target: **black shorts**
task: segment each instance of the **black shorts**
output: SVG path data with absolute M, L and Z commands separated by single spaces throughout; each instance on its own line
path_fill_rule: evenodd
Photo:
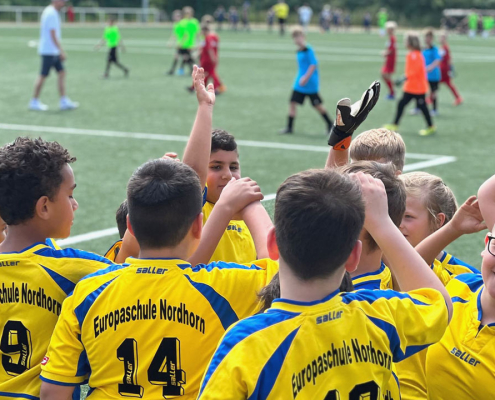
M 321 104 L 322 104 L 322 100 L 319 95 L 318 93 L 314 93 L 310 94 L 302 93 L 295 90 L 293 90 L 290 100 L 290 102 L 294 102 L 301 105 L 303 104 L 306 97 L 307 96 L 310 100 L 312 105 L 315 107 Z
M 113 47 L 109 49 L 108 58 L 108 62 L 118 62 L 117 55 L 117 47 Z
M 178 50 L 178 54 L 183 55 L 188 55 L 190 58 L 191 54 L 190 49 L 179 48 Z
M 439 86 L 439 82 L 437 81 L 429 81 L 430 90 L 431 92 L 435 92 L 437 91 Z
M 58 72 L 60 72 L 64 70 L 64 68 L 59 56 L 49 55 L 42 55 L 41 76 L 47 77 L 52 67 Z
M 278 18 L 278 21 L 280 25 L 284 25 L 286 21 L 286 19 L 284 18 Z

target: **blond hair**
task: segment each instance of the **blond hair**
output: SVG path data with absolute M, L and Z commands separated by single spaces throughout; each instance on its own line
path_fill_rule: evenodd
M 297 26 L 292 29 L 291 34 L 292 38 L 294 38 L 298 36 L 304 36 L 304 32 L 302 27 L 298 26 Z
M 397 23 L 394 21 L 387 21 L 385 25 L 385 28 L 388 29 L 394 29 L 394 31 L 397 27 Z
M 419 36 L 416 32 L 408 32 L 405 38 L 406 44 L 409 48 L 410 47 L 415 50 L 420 51 L 421 49 L 420 41 Z
M 455 196 L 451 189 L 446 185 L 440 177 L 424 172 L 417 171 L 404 174 L 400 176 L 404 183 L 406 190 L 407 196 L 412 196 L 423 200 L 425 206 L 429 214 L 430 224 L 433 230 L 438 229 L 438 215 L 442 212 L 445 216 L 444 224 L 452 219 L 458 207 Z
M 404 167 L 405 161 L 406 146 L 400 134 L 384 128 L 379 128 L 366 131 L 362 133 L 353 140 L 350 147 L 350 156 L 353 161 L 369 160 L 370 161 L 383 161 L 392 163 L 395 167 L 397 171 L 402 171 Z

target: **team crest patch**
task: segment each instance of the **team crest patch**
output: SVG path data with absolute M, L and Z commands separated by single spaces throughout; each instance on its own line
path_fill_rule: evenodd
M 41 364 L 42 366 L 43 364 L 43 366 L 47 364 L 49 360 L 49 357 L 45 356 L 42 361 Z

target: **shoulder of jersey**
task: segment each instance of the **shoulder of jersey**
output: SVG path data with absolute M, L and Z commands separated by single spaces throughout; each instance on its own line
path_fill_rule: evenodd
M 465 299 L 469 298 L 472 294 L 478 291 L 484 284 L 481 274 L 465 273 L 458 276 L 451 280 L 447 286 L 447 290 L 453 299 L 459 297 Z
M 34 252 L 34 254 L 44 257 L 59 259 L 66 259 L 64 258 L 99 262 L 110 265 L 113 264 L 111 261 L 101 256 L 94 253 L 76 249 L 70 248 L 62 249 L 55 247 L 51 247 L 55 245 L 46 243 L 46 246 L 39 249 Z

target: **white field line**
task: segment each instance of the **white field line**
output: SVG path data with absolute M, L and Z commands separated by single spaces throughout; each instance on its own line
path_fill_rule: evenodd
M 116 137 L 165 141 L 187 142 L 189 136 L 170 135 L 113 131 L 69 128 L 29 125 L 9 124 L 0 123 L 0 130 L 37 132 L 50 133 L 107 137 Z M 282 150 L 318 152 L 328 153 L 328 147 L 324 146 L 305 145 L 271 142 L 241 140 L 236 142 L 243 147 L 268 148 Z M 451 163 L 456 161 L 456 157 L 448 156 L 427 154 L 407 153 L 406 157 L 409 159 L 418 159 L 423 161 L 405 165 L 404 172 L 412 171 L 429 167 Z M 57 242 L 61 246 L 68 246 L 97 239 L 114 235 L 118 233 L 117 228 L 114 227 L 74 236 Z M 275 199 L 275 194 L 270 194 L 264 197 L 264 201 L 269 201 Z
M 142 139 L 162 141 L 187 142 L 190 136 L 159 134 L 136 132 L 129 132 L 105 130 L 81 129 L 77 128 L 59 127 L 31 125 L 14 124 L 0 123 L 0 130 L 43 133 L 56 133 L 73 135 L 126 138 L 135 139 Z M 237 140 L 238 144 L 243 147 L 268 148 L 280 150 L 286 150 L 328 153 L 328 146 L 321 146 L 298 144 L 245 140 Z M 440 155 L 407 153 L 407 158 L 425 160 L 435 160 L 444 156 Z

